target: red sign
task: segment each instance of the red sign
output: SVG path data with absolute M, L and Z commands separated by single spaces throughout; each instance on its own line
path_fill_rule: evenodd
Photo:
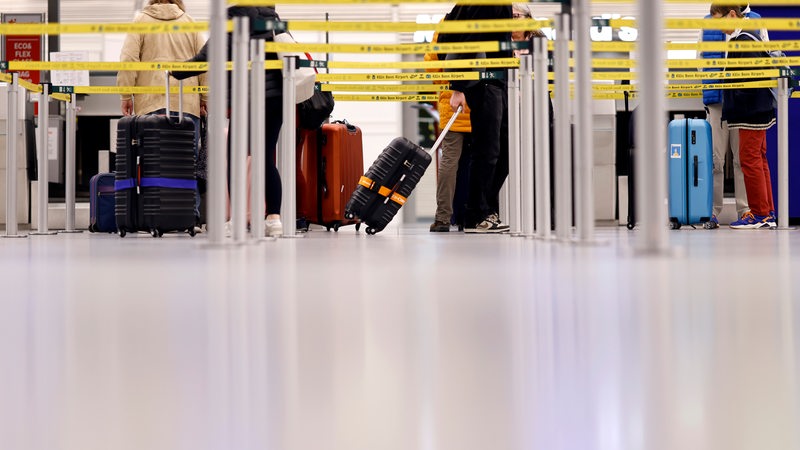
M 41 47 L 42 45 L 40 36 L 12 36 L 6 36 L 6 53 L 8 61 L 41 61 Z M 28 81 L 34 84 L 40 83 L 40 71 L 26 71 L 18 71 L 20 78 Z

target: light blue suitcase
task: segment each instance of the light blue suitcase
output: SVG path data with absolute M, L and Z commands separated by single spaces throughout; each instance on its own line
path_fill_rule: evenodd
M 677 119 L 670 122 L 668 134 L 669 138 L 668 158 L 669 176 L 669 208 L 670 228 L 677 229 L 684 225 L 703 223 L 709 221 L 712 214 L 713 192 L 713 169 L 711 129 L 709 123 L 702 119 Z

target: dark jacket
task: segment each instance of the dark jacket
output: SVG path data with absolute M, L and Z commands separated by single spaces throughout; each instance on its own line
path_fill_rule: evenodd
M 512 19 L 512 5 L 456 5 L 447 15 L 444 20 L 449 21 L 466 21 L 470 23 L 478 20 L 497 19 Z M 490 33 L 440 33 L 438 43 L 476 42 L 487 41 L 511 42 L 511 32 L 492 32 Z M 440 59 L 473 59 L 506 58 L 512 56 L 511 50 L 502 50 L 497 52 L 481 53 L 463 53 L 446 55 L 440 55 Z M 474 80 L 452 80 L 450 88 L 461 92 L 476 84 Z M 492 80 L 488 82 L 501 84 L 505 87 L 505 80 Z M 460 72 L 466 69 L 453 69 Z
M 744 89 L 723 89 L 723 97 L 722 120 L 727 121 L 730 128 L 740 128 L 754 130 L 765 130 L 774 125 L 776 116 L 773 96 L 769 88 L 748 88 Z M 742 52 L 728 51 L 728 58 L 763 58 L 767 56 L 764 51 Z M 743 41 L 754 40 L 748 34 L 742 33 L 734 37 L 730 41 Z M 742 79 L 741 82 L 752 81 L 758 81 L 753 79 Z M 746 68 L 750 70 L 758 70 L 758 68 Z M 755 32 L 747 32 L 752 34 Z
M 249 17 L 250 27 L 250 39 L 263 39 L 266 41 L 273 41 L 274 34 L 273 31 L 254 31 L 254 20 L 279 20 L 279 16 L 273 7 L 239 7 L 238 6 L 228 8 L 228 18 L 238 17 L 242 16 Z M 271 98 L 280 97 L 282 94 L 282 74 L 280 69 L 270 69 L 265 71 L 265 98 Z M 198 54 L 186 62 L 208 62 L 208 43 L 207 41 Z M 178 79 L 183 79 L 203 73 L 199 71 L 186 71 L 179 72 L 175 71 L 172 75 Z M 228 60 L 232 60 L 232 37 L 229 33 L 227 49 Z M 265 58 L 268 60 L 277 60 L 277 53 L 266 53 Z M 230 72 L 228 72 L 228 100 L 230 105 L 231 88 L 230 77 Z

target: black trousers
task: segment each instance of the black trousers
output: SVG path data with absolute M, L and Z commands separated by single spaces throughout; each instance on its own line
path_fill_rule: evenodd
M 282 184 L 280 175 L 276 166 L 276 156 L 277 146 L 280 130 L 282 126 L 282 97 L 268 97 L 266 99 L 264 128 L 266 132 L 265 146 L 265 162 L 266 174 L 265 195 L 267 206 L 267 215 L 272 214 L 279 214 L 282 202 Z M 229 131 L 228 136 L 228 149 L 227 153 L 228 161 L 228 188 L 230 193 L 231 167 L 231 135 Z M 245 138 L 249 138 L 249 134 Z
M 488 82 L 481 82 L 463 92 L 471 111 L 470 116 L 472 131 L 472 156 L 468 195 L 464 221 L 465 226 L 472 227 L 492 213 L 497 212 L 497 207 L 499 191 L 508 174 L 508 133 L 507 110 L 507 90 L 504 83 Z

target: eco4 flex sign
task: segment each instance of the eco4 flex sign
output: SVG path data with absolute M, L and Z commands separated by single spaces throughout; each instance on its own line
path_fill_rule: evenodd
M 43 53 L 43 36 L 7 35 L 3 37 L 3 55 L 2 60 L 11 61 L 41 61 Z M 44 20 L 44 14 L 15 14 L 9 13 L 0 15 L 0 20 L 4 23 L 42 23 Z M 19 71 L 19 77 L 37 85 L 40 81 L 40 75 L 39 71 Z

